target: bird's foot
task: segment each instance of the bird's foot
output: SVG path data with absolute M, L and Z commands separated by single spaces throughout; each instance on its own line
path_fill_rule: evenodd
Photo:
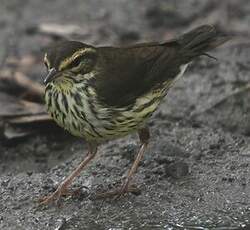
M 120 189 L 118 189 L 117 194 L 114 198 L 117 199 L 121 198 L 122 196 L 130 192 L 129 191 L 128 189 L 129 187 L 129 180 L 126 180 L 122 185 Z
M 76 192 L 69 191 L 67 185 L 63 183 L 60 185 L 59 185 L 55 192 L 54 192 L 51 194 L 47 196 L 43 197 L 42 196 L 39 200 L 39 204 L 42 205 L 47 205 L 54 202 L 54 203 L 58 205 L 60 200 L 62 196 L 69 196 L 75 193 Z

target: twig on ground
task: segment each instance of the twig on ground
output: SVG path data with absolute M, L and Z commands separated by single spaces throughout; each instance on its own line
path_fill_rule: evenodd
M 40 98 L 40 100 L 42 100 L 44 93 L 44 86 L 30 79 L 24 74 L 21 72 L 14 72 L 14 73 L 9 69 L 5 69 L 0 72 L 0 81 L 6 82 L 10 84 L 12 86 L 22 89 L 25 93 L 26 94 L 36 97 Z

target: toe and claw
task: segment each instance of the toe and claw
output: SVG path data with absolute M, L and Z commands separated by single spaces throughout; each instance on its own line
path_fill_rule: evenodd
M 62 196 L 65 196 L 72 195 L 72 192 L 68 191 L 67 186 L 66 186 L 62 183 L 53 193 L 47 196 L 43 197 L 39 199 L 39 204 L 43 205 L 47 205 L 51 203 L 54 203 L 58 205 L 60 200 Z

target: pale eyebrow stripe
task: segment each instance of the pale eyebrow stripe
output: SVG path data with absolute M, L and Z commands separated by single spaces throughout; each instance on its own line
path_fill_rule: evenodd
M 89 52 L 87 53 L 94 52 L 92 48 L 83 48 L 85 49 L 81 49 L 77 51 L 70 57 L 64 60 L 59 66 L 59 71 L 65 68 L 66 67 L 73 61 L 78 57 L 83 55 L 84 53 Z

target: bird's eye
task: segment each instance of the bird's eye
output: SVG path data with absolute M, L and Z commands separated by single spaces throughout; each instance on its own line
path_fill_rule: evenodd
M 68 67 L 69 68 L 77 67 L 81 62 L 82 60 L 81 61 L 82 57 L 80 56 L 77 57 L 72 61 Z
M 67 68 L 71 68 L 80 67 L 80 68 L 85 67 L 89 65 L 89 63 L 92 63 L 93 61 L 93 55 L 89 54 L 84 54 L 86 55 L 79 56 L 74 59 L 67 67 Z
M 86 73 L 88 73 L 92 69 L 95 64 L 96 60 L 96 54 L 92 52 L 88 52 L 90 53 L 85 53 L 82 55 L 77 56 L 70 64 L 66 66 L 67 69 L 71 69 L 71 71 Z

